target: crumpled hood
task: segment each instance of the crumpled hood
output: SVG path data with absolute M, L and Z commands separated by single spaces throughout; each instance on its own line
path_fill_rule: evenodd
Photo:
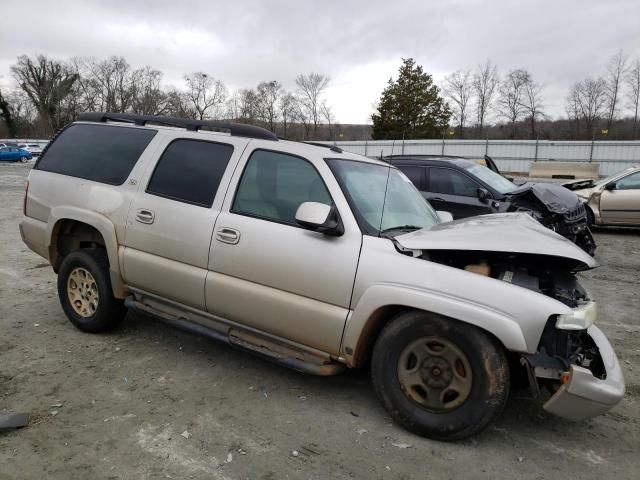
M 418 250 L 456 250 L 501 252 L 535 254 L 565 258 L 577 262 L 581 270 L 598 266 L 593 258 L 570 241 L 545 227 L 526 213 L 501 213 L 466 218 L 436 225 L 428 229 L 423 229 L 394 237 L 403 248 Z
M 552 213 L 563 214 L 577 207 L 580 202 L 580 200 L 574 192 L 566 188 L 561 185 L 548 183 L 526 183 L 510 193 L 511 198 L 515 200 L 518 197 L 530 192 L 548 208 Z

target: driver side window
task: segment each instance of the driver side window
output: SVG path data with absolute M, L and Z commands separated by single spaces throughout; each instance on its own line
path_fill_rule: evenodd
M 288 224 L 296 225 L 295 214 L 301 203 L 312 201 L 332 205 L 331 197 L 320 175 L 310 162 L 299 157 L 271 151 L 258 150 L 253 152 L 246 165 L 235 196 L 231 212 Z
M 616 182 L 616 189 L 619 190 L 640 189 L 640 172 L 628 176 Z

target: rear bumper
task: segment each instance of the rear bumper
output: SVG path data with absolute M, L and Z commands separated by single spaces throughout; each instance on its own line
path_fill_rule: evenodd
M 606 372 L 606 378 L 602 380 L 595 377 L 588 369 L 575 365 L 570 366 L 570 380 L 565 384 L 544 404 L 543 408 L 550 413 L 570 420 L 577 421 L 588 419 L 602 414 L 608 411 L 621 401 L 624 395 L 625 387 L 621 368 L 613 348 L 604 334 L 597 327 L 592 326 L 587 331 L 599 350 Z
M 46 240 L 46 232 L 47 224 L 43 222 L 30 217 L 23 217 L 23 220 L 19 223 L 19 228 L 22 240 L 31 250 L 48 260 L 49 260 L 49 255 L 48 246 Z

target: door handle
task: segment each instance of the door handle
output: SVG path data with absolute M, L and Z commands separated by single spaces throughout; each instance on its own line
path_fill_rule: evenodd
M 439 197 L 435 197 L 428 199 L 434 201 L 439 201 L 444 202 L 445 200 Z
M 135 213 L 135 218 L 138 222 L 148 224 L 153 224 L 155 215 L 153 211 L 146 209 L 138 209 Z
M 234 229 L 226 227 L 221 227 L 216 233 L 216 239 L 221 242 L 230 244 L 234 245 L 238 243 L 240 239 L 240 232 Z

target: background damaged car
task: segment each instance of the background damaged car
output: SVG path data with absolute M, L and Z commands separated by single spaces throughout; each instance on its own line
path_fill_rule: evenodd
M 560 185 L 544 183 L 528 183 L 518 186 L 509 179 L 478 163 L 464 158 L 421 155 L 386 156 L 385 160 L 398 167 L 416 186 L 435 209 L 449 211 L 455 219 L 492 213 L 521 212 L 527 213 L 548 228 L 567 238 L 591 255 L 595 253 L 596 245 L 588 226 L 586 209 L 577 195 Z
M 596 182 L 589 180 L 570 182 L 564 186 L 572 190 L 585 202 L 589 225 L 598 225 L 640 226 L 640 167 L 632 167 L 612 176 Z

